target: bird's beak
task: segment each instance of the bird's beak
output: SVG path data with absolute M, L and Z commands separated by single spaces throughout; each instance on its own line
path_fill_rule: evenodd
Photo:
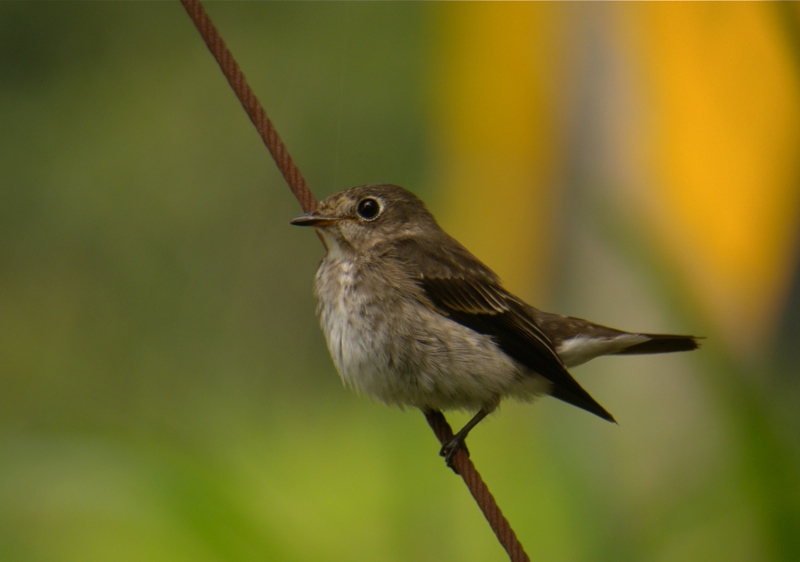
M 291 220 L 289 224 L 300 226 L 325 227 L 334 224 L 340 220 L 338 217 L 333 217 L 320 215 L 315 211 L 298 216 Z

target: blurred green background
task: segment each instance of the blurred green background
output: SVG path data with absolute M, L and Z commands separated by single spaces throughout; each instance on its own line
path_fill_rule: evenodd
M 510 403 L 472 434 L 471 455 L 534 560 L 800 560 L 800 352 L 800 319 L 799 13 L 795 5 L 622 5 L 359 3 L 212 3 L 207 8 L 319 199 L 361 182 L 396 182 L 422 195 L 444 226 L 505 278 L 509 288 L 536 306 L 625 328 L 707 335 L 702 351 L 678 356 L 603 359 L 575 371 L 579 380 L 621 423 L 615 427 L 549 398 L 531 406 Z M 0 3 L 0 561 L 221 560 L 502 560 L 506 558 L 461 481 L 445 468 L 422 414 L 383 408 L 342 388 L 316 323 L 311 287 L 322 249 L 313 233 L 289 227 L 297 205 L 189 19 L 176 3 Z M 450 414 L 454 427 L 468 417 Z

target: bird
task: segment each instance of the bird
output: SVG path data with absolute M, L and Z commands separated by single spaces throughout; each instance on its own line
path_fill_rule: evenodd
M 665 353 L 695 350 L 700 345 L 696 336 L 627 332 L 574 317 L 545 312 L 526 303 L 504 287 L 498 275 L 442 229 L 421 199 L 401 186 L 386 184 L 366 184 L 335 193 L 319 203 L 314 210 L 290 220 L 293 225 L 315 228 L 327 249 L 316 272 L 314 287 L 319 319 L 334 365 L 346 385 L 384 404 L 430 410 L 462 410 L 475 414 L 439 451 L 451 469 L 453 454 L 462 447 L 469 432 L 507 398 L 531 401 L 546 394 L 614 423 L 616 419 L 577 382 L 568 370 L 599 356 Z

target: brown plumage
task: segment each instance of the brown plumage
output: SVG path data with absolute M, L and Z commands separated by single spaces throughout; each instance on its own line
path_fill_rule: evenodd
M 421 200 L 401 187 L 390 185 L 367 185 L 340 192 L 320 203 L 316 211 L 296 218 L 292 224 L 316 227 L 328 249 L 315 278 L 318 310 L 331 354 L 344 382 L 386 403 L 429 409 L 466 408 L 480 410 L 443 450 L 448 460 L 472 428 L 506 396 L 529 400 L 540 394 L 548 394 L 611 421 L 615 420 L 566 370 L 600 355 L 654 353 L 693 350 L 699 345 L 693 336 L 634 333 L 609 328 L 581 319 L 539 311 L 506 290 L 496 274 L 440 228 Z

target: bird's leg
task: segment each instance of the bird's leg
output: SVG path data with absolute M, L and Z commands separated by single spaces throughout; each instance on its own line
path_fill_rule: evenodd
M 444 457 L 448 467 L 455 470 L 452 461 L 453 456 L 459 448 L 462 448 L 469 457 L 469 453 L 464 442 L 467 436 L 471 430 L 497 407 L 499 401 L 494 401 L 484 405 L 465 425 L 462 429 L 457 432 L 453 437 L 443 445 L 440 451 L 440 455 Z

